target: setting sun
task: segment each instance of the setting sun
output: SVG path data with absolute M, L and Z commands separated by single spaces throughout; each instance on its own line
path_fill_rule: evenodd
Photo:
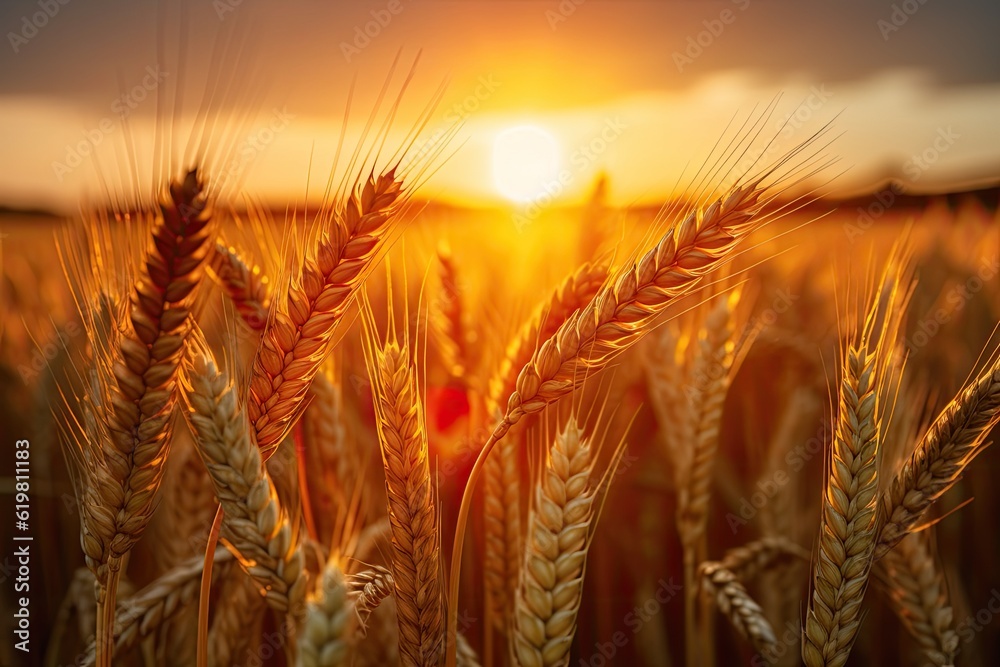
M 524 125 L 510 128 L 503 131 L 496 137 L 493 150 L 493 170 L 495 184 L 499 193 L 511 200 L 519 202 L 531 202 L 546 192 L 546 185 L 557 179 L 560 162 L 559 147 L 556 140 L 550 132 L 536 126 Z

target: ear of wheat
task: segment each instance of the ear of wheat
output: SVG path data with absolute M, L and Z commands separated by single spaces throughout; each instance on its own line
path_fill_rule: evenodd
M 829 461 L 829 471 L 823 498 L 820 532 L 814 563 L 812 590 L 802 638 L 802 658 L 808 667 L 823 665 L 838 666 L 846 663 L 861 623 L 861 611 L 878 538 L 879 446 L 884 433 L 886 404 L 894 391 L 890 354 L 909 292 L 905 259 L 894 257 L 890 261 L 860 331 L 844 353 L 837 420 Z
M 582 594 L 587 555 L 599 511 L 597 497 L 603 483 L 596 483 L 592 478 L 595 462 L 595 449 L 573 417 L 554 439 L 535 487 L 528 522 L 528 530 L 516 599 L 511 650 L 516 662 L 524 667 L 551 667 L 568 665 Z
M 681 432 L 689 441 L 682 443 L 681 459 L 673 461 L 682 481 L 678 489 L 677 525 L 683 547 L 686 595 L 687 662 L 696 662 L 695 630 L 700 629 L 704 636 L 701 645 L 702 660 L 711 663 L 713 643 L 707 609 L 703 609 L 700 621 L 696 624 L 697 591 L 696 572 L 698 566 L 707 556 L 706 530 L 713 472 L 721 427 L 723 406 L 730 382 L 735 358 L 734 327 L 734 309 L 740 299 L 738 290 L 716 301 L 706 316 L 698 334 L 687 380 L 684 412 L 685 422 Z
M 471 376 L 469 365 L 468 332 L 464 319 L 462 296 L 459 284 L 458 271 L 450 250 L 446 245 L 442 244 L 438 250 L 437 257 L 439 266 L 440 290 L 433 302 L 431 317 L 432 331 L 438 344 L 444 365 L 450 376 L 466 384 Z
M 385 473 L 389 517 L 392 535 L 392 566 L 400 641 L 401 660 L 404 665 L 418 667 L 436 665 L 441 653 L 443 634 L 443 600 L 440 579 L 440 543 L 428 457 L 426 429 L 416 374 L 408 346 L 391 340 L 377 349 L 372 328 L 368 329 L 366 356 L 370 368 L 378 431 Z
M 716 562 L 703 562 L 699 569 L 701 586 L 738 632 L 750 642 L 758 653 L 765 655 L 773 654 L 777 642 L 774 632 L 759 605 L 750 595 L 735 573 Z
M 985 438 L 1000 419 L 1000 363 L 996 363 L 969 385 L 950 402 L 917 445 L 913 453 L 896 475 L 883 502 L 883 513 L 886 518 L 880 533 L 875 558 L 882 558 L 907 534 L 914 530 L 929 507 L 957 482 L 965 468 L 985 447 Z
M 241 556 L 241 563 L 262 590 L 269 605 L 277 611 L 299 617 L 303 610 L 307 581 L 301 544 L 288 516 L 279 501 L 273 484 L 265 471 L 259 449 L 255 446 L 249 423 L 241 409 L 237 390 L 225 373 L 220 370 L 208 351 L 194 354 L 183 387 L 183 396 L 188 409 L 188 417 L 224 513 L 222 535 Z
M 328 355 L 335 328 L 378 253 L 390 229 L 391 223 L 405 201 L 402 183 L 393 169 L 375 178 L 370 178 L 349 196 L 326 229 L 322 230 L 315 250 L 306 257 L 301 270 L 284 295 L 262 335 L 261 346 L 252 368 L 248 412 L 264 461 L 269 458 L 302 412 L 310 383 Z
M 235 248 L 218 242 L 214 247 L 210 262 L 210 267 L 246 325 L 254 330 L 260 331 L 265 327 L 270 303 L 269 282 L 267 276 L 262 275 L 260 266 L 248 264 Z
M 355 616 L 344 576 L 337 562 L 330 562 L 324 567 L 317 590 L 307 606 L 303 630 L 299 640 L 297 664 L 301 667 L 336 667 L 350 664 Z
M 81 541 L 86 559 L 98 580 L 98 664 L 103 667 L 110 665 L 111 624 L 121 563 L 141 536 L 152 517 L 155 496 L 161 482 L 171 434 L 171 416 L 175 400 L 175 378 L 192 325 L 190 313 L 205 264 L 213 219 L 198 172 L 190 171 L 182 181 L 170 184 L 152 227 L 152 236 L 129 294 L 127 315 L 114 306 L 109 308 L 111 326 L 90 319 L 89 333 L 95 352 L 88 410 L 86 439 L 81 446 L 84 468 L 81 483 Z M 107 260 L 97 256 L 97 265 Z
M 947 587 L 944 575 L 935 560 L 926 531 L 909 535 L 898 543 L 879 564 L 886 591 L 894 609 L 902 622 L 921 647 L 926 658 L 937 667 L 953 667 L 958 648 L 959 637 L 955 630 L 953 612 L 949 602 Z
M 758 216 L 767 201 L 765 177 L 759 177 L 734 187 L 724 196 L 706 207 L 696 207 L 667 232 L 659 242 L 636 262 L 616 271 L 587 306 L 571 315 L 550 338 L 539 344 L 530 360 L 519 372 L 515 390 L 510 396 L 504 413 L 473 466 L 459 510 L 449 583 L 449 623 L 455 622 L 463 541 L 471 500 L 484 462 L 498 441 L 524 416 L 535 413 L 577 388 L 591 374 L 598 371 L 640 339 L 669 305 L 698 286 L 704 276 L 720 266 L 746 236 L 761 225 L 767 216 Z M 455 658 L 450 642 L 447 667 L 453 667 Z M 449 626 L 449 637 L 454 635 L 454 627 Z

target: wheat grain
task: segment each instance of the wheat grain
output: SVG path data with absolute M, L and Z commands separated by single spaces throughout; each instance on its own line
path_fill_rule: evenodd
M 949 603 L 947 587 L 943 573 L 936 563 L 926 531 L 909 535 L 896 545 L 879 564 L 886 586 L 886 591 L 894 609 L 906 628 L 917 641 L 929 662 L 939 667 L 952 667 L 958 650 L 959 637 L 954 628 L 953 610 Z
M 428 447 L 423 409 L 418 390 L 418 384 L 408 347 L 391 340 L 379 349 L 374 349 L 375 341 L 368 340 L 366 356 L 372 381 L 378 432 L 385 474 L 389 517 L 392 535 L 392 563 L 402 664 L 408 666 L 437 665 L 442 645 L 442 593 L 440 583 L 439 538 L 428 457 Z
M 188 418 L 224 512 L 222 534 L 238 553 L 247 572 L 261 587 L 270 606 L 295 618 L 302 613 L 307 582 L 302 550 L 297 535 L 279 501 L 273 484 L 264 469 L 259 449 L 255 445 L 246 415 L 239 408 L 240 401 L 236 389 L 226 374 L 220 371 L 207 350 L 194 354 L 184 382 L 182 393 L 188 408 Z
M 322 233 L 314 250 L 306 257 L 299 274 L 275 307 L 273 315 L 262 335 L 261 345 L 252 368 L 248 412 L 264 461 L 268 459 L 302 412 L 310 383 L 328 354 L 333 341 L 334 330 L 380 249 L 395 216 L 405 200 L 401 182 L 392 169 L 376 178 L 372 177 L 350 195 Z

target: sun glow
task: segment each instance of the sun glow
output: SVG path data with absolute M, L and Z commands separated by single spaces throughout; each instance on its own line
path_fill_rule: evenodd
M 546 192 L 546 186 L 557 179 L 560 165 L 560 149 L 555 137 L 549 132 L 536 126 L 524 125 L 506 129 L 497 135 L 493 148 L 493 167 L 494 179 L 497 191 L 505 197 L 516 202 L 531 202 Z

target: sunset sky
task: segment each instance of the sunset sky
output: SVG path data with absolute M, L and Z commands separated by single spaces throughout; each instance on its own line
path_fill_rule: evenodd
M 395 126 L 402 134 L 442 83 L 447 84 L 442 102 L 427 127 L 425 138 L 462 123 L 442 164 L 424 188 L 424 195 L 466 205 L 490 205 L 519 197 L 510 179 L 561 177 L 560 201 L 579 202 L 600 172 L 607 174 L 613 203 L 655 202 L 670 194 L 684 168 L 703 159 L 728 122 L 780 97 L 765 130 L 775 135 L 788 118 L 784 137 L 792 145 L 835 118 L 837 171 L 847 171 L 830 186 L 835 195 L 863 192 L 892 177 L 916 192 L 937 192 L 997 183 L 1000 164 L 1000 6 L 994 1 L 769 2 L 764 0 L 627 2 L 593 0 L 478 2 L 403 0 L 364 2 L 190 0 L 182 4 L 116 0 L 16 0 L 0 6 L 4 43 L 0 50 L 0 204 L 72 210 L 84 192 L 96 190 L 96 167 L 82 152 L 95 152 L 101 165 L 127 164 L 120 114 L 124 108 L 143 164 L 151 163 L 152 129 L 160 96 L 163 118 L 193 118 L 212 72 L 221 74 L 212 107 L 218 117 L 214 138 L 242 155 L 235 165 L 247 191 L 268 201 L 302 200 L 313 155 L 313 182 L 329 168 L 341 128 L 351 80 L 358 77 L 354 108 L 347 125 L 348 144 L 356 139 L 394 58 L 401 53 L 400 81 L 419 52 L 420 60 Z M 243 47 L 238 57 L 219 55 L 226 40 Z M 178 113 L 172 113 L 178 87 L 185 90 Z M 166 56 L 159 61 L 156 42 L 162 32 Z

